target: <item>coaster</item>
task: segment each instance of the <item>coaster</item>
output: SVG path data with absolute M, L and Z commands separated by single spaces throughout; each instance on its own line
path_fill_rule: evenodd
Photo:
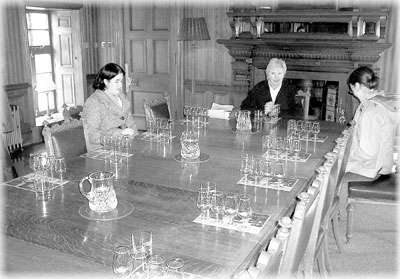
M 120 219 L 127 216 L 134 211 L 134 206 L 130 203 L 126 201 L 120 200 L 118 200 L 118 204 L 116 208 L 112 211 L 104 213 L 100 213 L 93 211 L 89 208 L 89 206 L 88 202 L 84 205 L 79 208 L 79 213 L 82 217 L 90 220 L 103 221 L 110 221 Z
M 195 159 L 186 159 L 182 158 L 181 154 L 179 153 L 173 156 L 174 160 L 179 161 L 177 162 L 190 163 L 199 163 L 208 161 L 210 157 L 209 155 L 204 153 L 200 153 L 200 154 L 199 158 Z

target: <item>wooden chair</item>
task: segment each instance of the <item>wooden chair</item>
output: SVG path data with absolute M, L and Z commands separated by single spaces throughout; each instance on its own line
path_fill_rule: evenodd
M 292 219 L 286 216 L 280 219 L 279 224 L 279 228 L 275 237 L 271 239 L 266 250 L 261 252 L 257 260 L 256 265 L 248 268 L 237 274 L 236 278 L 268 278 L 276 276 L 281 277 L 291 277 L 303 272 L 303 260 L 310 239 L 313 226 L 316 220 L 317 209 L 320 201 L 320 182 L 315 180 L 313 192 L 310 195 L 304 192 L 299 195 L 300 201 L 297 202 L 295 210 Z
M 352 236 L 353 221 L 356 203 L 365 203 L 379 205 L 386 204 L 397 205 L 398 197 L 398 191 L 397 186 L 399 182 L 399 173 L 393 173 L 386 175 L 382 175 L 374 181 L 365 181 L 349 182 L 348 187 L 348 194 L 347 217 L 347 233 L 346 231 L 347 242 L 349 243 L 353 235 Z
M 338 158 L 338 164 L 339 168 L 335 194 L 329 213 L 333 234 L 335 241 L 340 253 L 344 250 L 343 247 L 341 240 L 340 242 L 339 220 L 341 214 L 339 210 L 342 189 L 343 187 L 342 182 L 345 174 L 347 163 L 349 158 L 350 150 L 352 145 L 354 129 L 353 127 L 349 127 L 349 128 L 343 131 L 343 136 L 337 140 Z
M 155 120 L 153 119 L 160 118 L 171 119 L 170 105 L 170 101 L 169 94 L 165 92 L 163 96 L 154 99 L 146 98 L 144 100 L 144 106 L 146 121 L 147 127 L 149 124 L 150 120 Z
M 51 156 L 69 158 L 75 157 L 83 154 L 87 152 L 82 120 L 73 119 L 69 122 L 63 122 L 60 124 L 56 124 L 52 126 L 49 126 L 48 123 L 44 123 L 45 125 L 42 132 L 44 138 L 47 154 Z
M 329 160 L 327 160 L 319 170 L 320 172 L 317 178 L 320 182 L 322 186 L 321 193 L 321 200 L 317 209 L 316 219 L 314 223 L 310 239 L 309 246 L 308 244 L 305 260 L 305 272 L 308 276 L 312 276 L 315 264 L 316 264 L 321 275 L 325 276 L 332 271 L 330 264 L 328 250 L 328 234 L 331 221 L 330 216 L 330 212 L 336 192 L 339 168 L 338 159 L 336 155 Z M 310 192 L 311 188 L 309 188 Z

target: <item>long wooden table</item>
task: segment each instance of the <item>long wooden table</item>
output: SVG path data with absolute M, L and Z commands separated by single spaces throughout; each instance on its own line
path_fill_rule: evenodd
M 294 174 L 294 162 L 289 163 L 287 173 L 291 175 L 295 174 L 299 181 L 290 192 L 241 185 L 237 184 L 242 175 L 239 171 L 241 154 L 245 150 L 261 155 L 261 135 L 273 132 L 286 136 L 286 120 L 280 120 L 277 125 L 264 124 L 259 132 L 245 136 L 232 132 L 233 122 L 224 120 L 211 119 L 207 127 L 199 130 L 201 152 L 210 156 L 208 161 L 197 164 L 184 164 L 173 159 L 173 155 L 180 153 L 179 137 L 186 125 L 175 124 L 174 133 L 175 137 L 169 145 L 150 141 L 134 140 L 131 150 L 134 154 L 118 168 L 111 167 L 109 163 L 84 157 L 73 158 L 67 162 L 66 184 L 52 191 L 51 199 L 45 202 L 36 200 L 35 193 L 13 187 L 5 187 L 5 214 L 4 231 L 7 236 L 59 251 L 66 254 L 94 262 L 93 273 L 98 263 L 110 268 L 110 276 L 112 276 L 112 248 L 119 244 L 131 245 L 131 232 L 140 229 L 147 229 L 153 231 L 153 253 L 162 255 L 167 258 L 179 257 L 186 261 L 182 271 L 209 278 L 230 278 L 237 272 L 254 262 L 260 250 L 264 248 L 275 232 L 278 219 L 292 211 L 298 194 L 309 185 L 315 175 L 315 169 L 323 163 L 325 154 L 331 150 L 344 127 L 332 122 L 321 122 L 321 135 L 329 136 L 324 143 L 317 143 L 314 153 L 314 142 L 309 143 L 308 150 L 312 155 L 305 164 L 297 162 Z M 218 189 L 224 192 L 249 193 L 252 197 L 252 211 L 272 216 L 259 234 L 250 234 L 192 222 L 200 213 L 196 206 L 197 190 L 201 182 L 214 181 Z M 109 169 L 116 173 L 115 188 L 119 201 L 128 203 L 134 206 L 133 212 L 124 218 L 111 221 L 96 221 L 83 218 L 77 211 L 88 202 L 79 191 L 78 183 L 81 178 L 92 172 Z M 306 143 L 302 142 L 303 151 Z

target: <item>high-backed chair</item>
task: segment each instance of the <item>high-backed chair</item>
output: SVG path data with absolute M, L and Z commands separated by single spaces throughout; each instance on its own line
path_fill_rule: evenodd
M 47 154 L 52 156 L 59 157 L 70 158 L 78 156 L 83 154 L 87 152 L 82 120 L 73 119 L 69 122 L 64 122 L 50 126 L 46 122 L 42 132 L 44 138 Z
M 341 196 L 342 188 L 342 183 L 346 168 L 349 157 L 350 151 L 352 145 L 354 128 L 350 127 L 343 131 L 343 136 L 338 139 L 337 147 L 338 151 L 338 165 L 339 167 L 335 195 L 331 206 L 329 212 L 333 234 L 336 244 L 340 252 L 344 251 L 343 250 L 343 246 L 340 240 L 339 221 L 340 213 L 339 208 Z
M 381 204 L 389 204 L 396 205 L 398 200 L 398 193 L 399 173 L 393 173 L 386 175 L 382 175 L 377 179 L 373 181 L 365 181 L 349 182 L 348 187 L 348 195 L 347 218 L 347 233 L 346 231 L 347 242 L 349 243 L 352 237 L 353 221 L 356 203 L 365 203 L 378 205 Z
M 305 258 L 305 273 L 310 276 L 313 274 L 315 265 L 316 263 L 320 274 L 325 276 L 328 273 L 332 271 L 330 265 L 328 250 L 328 234 L 331 221 L 330 216 L 330 212 L 336 192 L 339 168 L 337 156 L 334 156 L 329 159 L 318 169 L 320 172 L 318 176 L 322 186 L 321 193 L 321 200 L 317 210 L 316 219 L 314 223 L 310 239 Z
M 170 100 L 169 95 L 166 91 L 163 96 L 154 99 L 146 98 L 144 100 L 144 107 L 146 120 L 146 124 L 148 125 L 150 120 L 154 120 L 156 118 L 162 118 L 169 119 L 171 118 L 170 105 Z
M 304 192 L 300 194 L 292 219 L 286 216 L 279 220 L 279 228 L 275 237 L 271 239 L 266 250 L 261 252 L 255 265 L 238 273 L 234 278 L 269 278 L 277 276 L 285 278 L 295 276 L 303 272 L 304 264 L 303 264 L 305 253 L 309 243 L 314 223 L 320 220 L 317 216 L 320 200 L 321 181 L 313 181 L 314 187 L 313 192 L 308 194 Z

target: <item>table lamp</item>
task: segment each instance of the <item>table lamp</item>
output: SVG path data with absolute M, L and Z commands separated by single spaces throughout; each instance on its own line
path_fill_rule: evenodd
M 193 54 L 192 55 L 192 84 L 190 100 L 190 105 L 193 106 L 193 98 L 195 90 L 195 55 L 196 41 L 211 40 L 209 35 L 205 18 L 183 18 L 180 25 L 178 36 L 178 41 L 191 41 L 191 46 Z

